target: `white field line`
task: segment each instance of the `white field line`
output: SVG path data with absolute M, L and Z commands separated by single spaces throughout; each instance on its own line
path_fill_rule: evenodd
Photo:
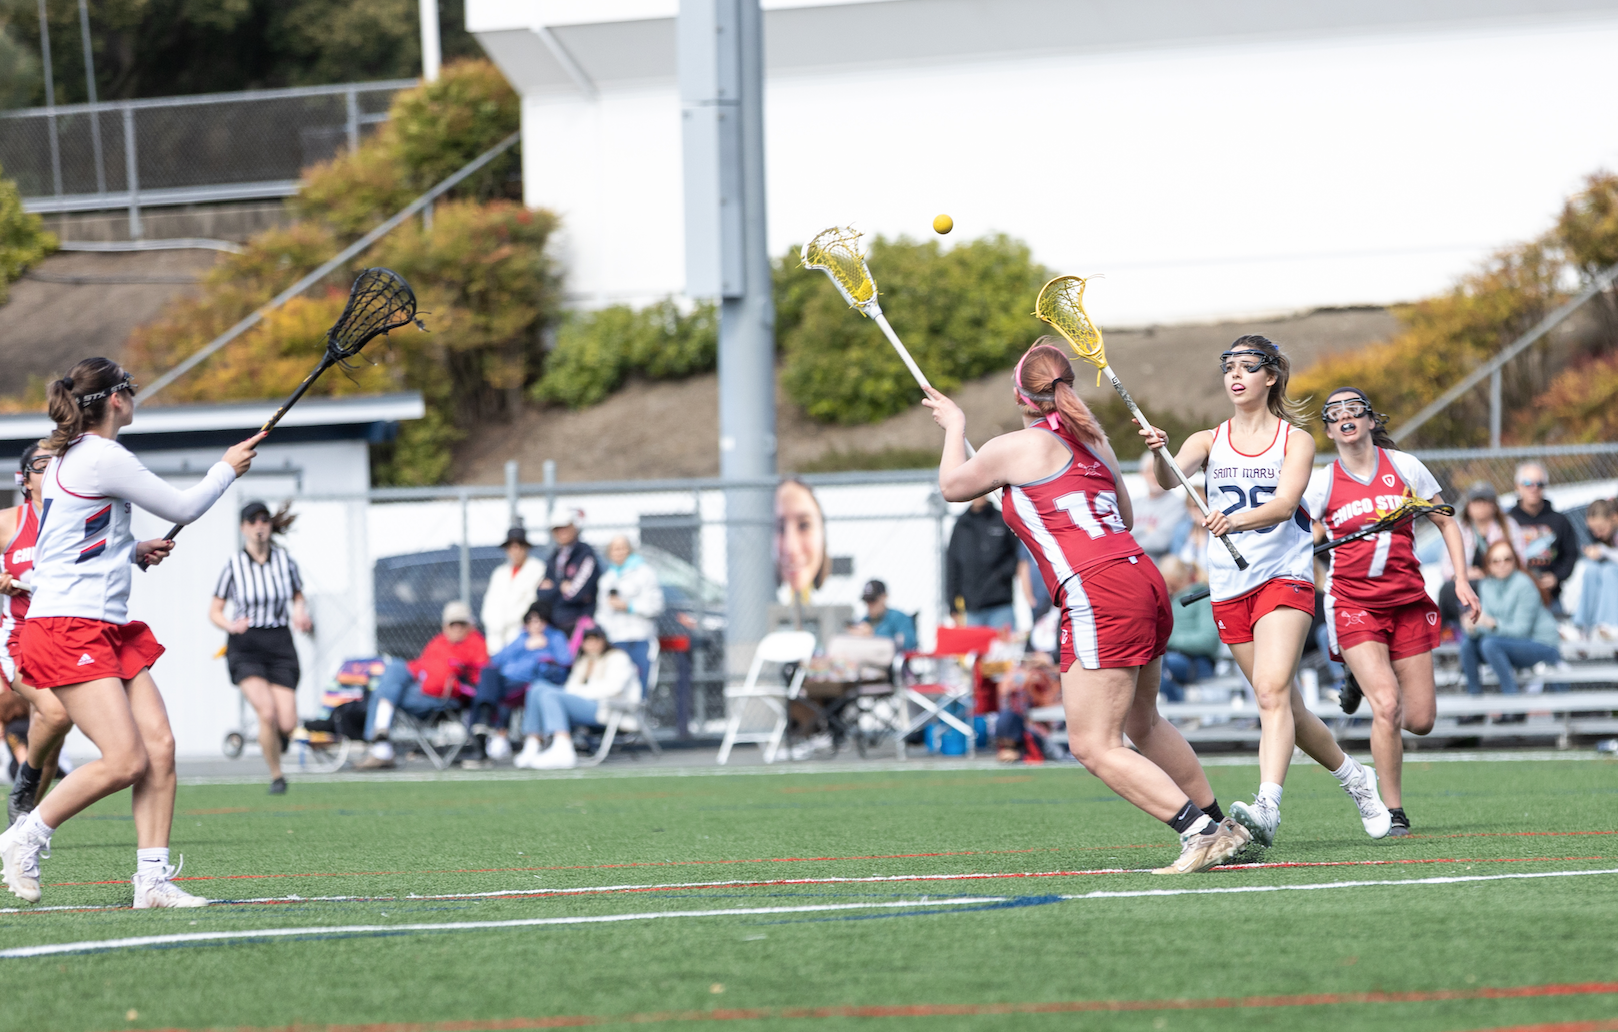
M 634 883 L 558 888 L 519 888 L 460 893 L 384 895 L 269 896 L 210 900 L 212 905 L 220 906 L 334 902 L 379 903 L 419 901 L 423 902 L 509 898 L 556 898 L 602 894 L 671 892 L 721 888 L 754 888 L 822 885 L 1037 879 L 1108 875 L 1153 874 L 1153 868 L 1097 868 L 1026 872 L 984 872 L 716 880 L 669 883 Z M 63 905 L 57 906 L 0 908 L 0 915 L 123 910 L 131 908 L 121 905 Z M 1227 865 L 1220 870 L 1298 869 L 1300 865 L 1293 863 Z M 1407 866 L 1396 860 L 1344 861 L 1343 866 Z M 1268 891 L 1291 886 L 1210 889 L 1205 891 Z M 1593 872 L 1575 871 L 1512 877 L 1580 875 Z M 1368 881 L 1363 884 L 1408 884 L 1413 882 L 1403 881 Z M 1182 894 L 1182 890 L 1158 890 L 1156 894 Z M 1458 863 L 1488 863 L 1484 860 L 1454 860 Z M 1558 858 L 1544 858 L 1543 862 L 1555 862 Z M 1522 862 L 1541 862 L 1530 857 Z
M 745 916 L 889 909 L 914 906 L 960 906 L 1006 902 L 1014 897 L 992 896 L 844 904 L 825 904 L 537 918 L 494 921 L 301 927 L 188 933 L 60 943 L 0 950 L 0 960 L 147 946 L 253 939 L 341 935 L 389 935 L 404 932 L 468 931 L 527 927 L 613 923 L 679 918 Z M 1346 881 L 1274 886 L 1247 886 L 1095 892 L 1060 896 L 1064 901 L 1249 893 L 1332 890 L 1382 887 L 1435 886 L 1489 882 L 1618 875 L 1618 868 L 1581 871 L 1529 872 L 1473 876 L 1441 876 L 1418 879 Z M 406 897 L 434 900 L 442 897 Z
M 496 921 L 277 928 L 273 929 L 168 934 L 54 944 L 0 950 L 0 959 L 28 958 L 68 953 L 111 950 L 146 946 L 253 939 L 340 935 L 389 935 L 404 932 L 468 931 L 542 926 L 593 924 L 680 918 L 747 916 L 877 909 L 916 906 L 955 906 L 1004 902 L 1006 897 L 975 897 L 941 900 L 911 900 L 876 903 L 838 904 L 637 913 L 609 915 L 537 918 Z
M 899 773 L 929 774 L 986 771 L 1025 773 L 1084 773 L 1082 766 L 1069 762 L 1008 768 L 994 760 L 940 760 L 919 758 L 903 761 L 847 762 L 828 761 L 809 764 L 778 764 L 752 767 L 686 766 L 644 766 L 621 769 L 593 768 L 546 772 L 497 769 L 478 771 L 400 771 L 374 774 L 345 771 L 328 774 L 298 771 L 298 776 L 314 782 L 374 783 L 397 782 L 575 780 L 669 777 L 673 778 L 802 775 L 892 774 Z M 1561 750 L 1540 751 L 1433 753 L 1419 753 L 1410 758 L 1411 763 L 1565 761 L 1611 760 L 1593 749 Z M 186 786 L 227 785 L 262 785 L 262 775 L 187 775 L 182 771 L 178 780 Z M 1256 756 L 1201 757 L 1203 767 L 1254 767 L 1259 763 Z
M 1418 879 L 1369 880 L 1288 885 L 1215 887 L 1194 889 L 1103 891 L 1062 896 L 1063 900 L 1182 896 L 1189 895 L 1307 891 L 1385 886 L 1447 885 L 1465 883 L 1594 876 L 1618 874 L 1618 868 L 1581 871 L 1528 872 L 1493 875 L 1461 876 L 1440 876 Z

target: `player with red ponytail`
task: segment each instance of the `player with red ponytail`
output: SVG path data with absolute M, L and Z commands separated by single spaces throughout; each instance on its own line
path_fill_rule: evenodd
M 1084 766 L 1125 799 L 1167 824 L 1181 836 L 1181 857 L 1158 873 L 1188 873 L 1206 870 L 1232 857 L 1252 839 L 1246 829 L 1224 818 L 1197 758 L 1177 728 L 1160 718 L 1156 708 L 1162 658 L 1173 623 L 1165 582 L 1129 532 L 1134 517 L 1115 456 L 1095 418 L 1073 390 L 1073 365 L 1051 337 L 1037 340 L 1019 362 L 1012 380 L 1026 429 L 994 437 L 970 460 L 965 453 L 965 413 L 947 397 L 929 388 L 925 403 L 946 434 L 939 478 L 941 493 L 949 501 L 965 501 L 1000 489 L 1006 523 L 1028 547 L 1062 616 L 1060 639 L 1063 694 L 1071 749 Z M 1125 732 L 1138 752 L 1124 744 Z

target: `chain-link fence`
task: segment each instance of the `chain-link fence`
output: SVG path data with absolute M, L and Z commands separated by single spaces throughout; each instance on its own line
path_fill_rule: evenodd
M 726 491 L 718 480 L 675 482 L 382 489 L 360 495 L 297 499 L 312 519 L 300 519 L 288 544 L 296 556 L 301 550 L 300 533 L 315 535 L 308 546 L 354 557 L 330 568 L 343 585 L 324 590 L 320 563 L 305 562 L 311 597 L 341 599 L 344 619 L 371 621 L 374 633 L 347 639 L 392 654 L 411 657 L 436 633 L 444 603 L 465 598 L 479 612 L 487 584 L 505 559 L 500 544 L 515 518 L 523 523 L 539 559 L 548 554 L 550 514 L 573 507 L 583 512 L 581 538 L 602 556 L 613 537 L 626 535 L 657 572 L 668 603 L 656 629 L 665 646 L 650 700 L 654 720 L 665 733 L 680 725 L 713 731 L 725 713 L 727 545 Z M 886 582 L 889 606 L 914 616 L 924 644 L 946 614 L 944 554 L 962 505 L 944 503 L 933 470 L 806 476 L 795 498 L 778 494 L 777 513 L 798 502 L 797 533 L 779 516 L 772 549 L 748 560 L 777 583 L 782 555 L 790 566 L 808 570 L 807 604 L 785 605 L 789 593 L 783 585 L 765 623 L 770 629 L 797 622 L 824 634 L 863 614 L 861 587 L 872 578 Z M 1536 461 L 1551 473 L 1550 497 L 1560 508 L 1577 510 L 1591 499 L 1618 494 L 1618 444 L 1571 447 L 1418 453 L 1440 480 L 1446 497 L 1457 501 L 1476 480 L 1487 480 L 1505 497 L 1513 490 L 1518 463 Z M 348 567 L 370 570 L 369 590 L 355 594 Z M 1026 627 L 1030 617 L 1020 596 L 1014 603 L 1019 626 Z M 1125 483 L 1138 497 L 1145 485 L 1130 471 Z
M 353 146 L 385 119 L 394 93 L 417 84 L 412 79 L 380 82 L 62 106 L 0 113 L 0 166 L 18 185 L 28 211 L 50 213 L 128 208 L 133 236 L 138 236 L 140 207 L 291 196 L 302 169 Z

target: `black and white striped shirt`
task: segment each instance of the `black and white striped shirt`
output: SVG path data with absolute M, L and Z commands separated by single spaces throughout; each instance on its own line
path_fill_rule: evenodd
M 246 616 L 250 627 L 261 628 L 285 627 L 289 624 L 293 597 L 302 590 L 301 577 L 296 563 L 285 550 L 272 544 L 268 561 L 260 564 L 244 548 L 225 565 L 214 592 L 215 597 L 232 601 L 236 618 Z

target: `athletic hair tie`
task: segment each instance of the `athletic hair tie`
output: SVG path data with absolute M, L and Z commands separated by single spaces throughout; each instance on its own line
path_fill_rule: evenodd
M 75 384 L 73 379 L 69 376 L 64 376 L 60 381 L 64 388 L 65 389 L 70 392 L 74 389 Z

